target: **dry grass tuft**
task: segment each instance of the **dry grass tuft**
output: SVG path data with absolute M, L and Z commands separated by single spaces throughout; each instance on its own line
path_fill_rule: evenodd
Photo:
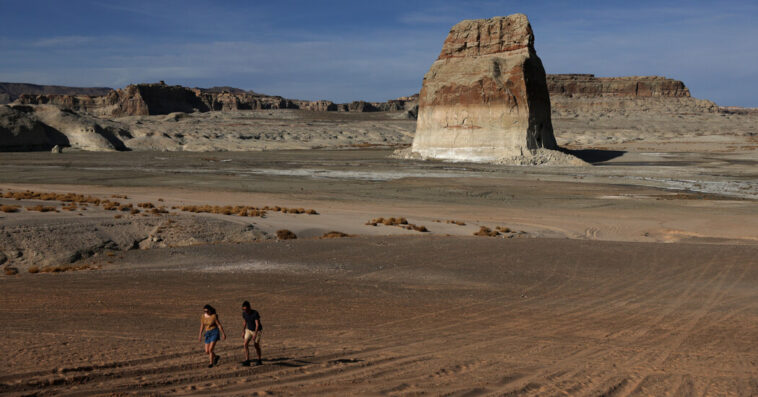
M 296 239 L 297 237 L 294 233 L 289 230 L 285 229 L 281 229 L 276 232 L 276 235 L 279 240 L 283 240 Z
M 18 269 L 12 266 L 5 266 L 3 270 L 4 274 L 8 276 L 12 276 L 17 274 L 19 273 Z
M 130 214 L 132 215 L 139 214 L 141 211 L 138 209 L 134 208 L 130 210 Z
M 497 231 L 491 230 L 490 228 L 483 226 L 481 226 L 479 231 L 478 231 L 472 234 L 476 236 L 491 237 L 495 237 L 501 234 Z
M 118 210 L 121 204 L 118 202 L 112 202 L 108 200 L 106 200 L 101 202 L 102 208 L 107 211 L 114 211 Z
M 163 206 L 156 208 L 152 208 L 149 212 L 154 215 L 157 215 L 166 214 L 170 212 L 164 207 Z
M 498 226 L 494 229 L 497 231 L 503 233 L 511 233 L 512 231 L 510 228 L 502 226 Z
M 52 193 L 27 191 L 21 192 L 6 192 L 1 197 L 6 198 L 20 200 L 32 200 L 55 201 L 78 203 L 89 203 L 99 205 L 101 200 L 91 196 L 87 196 L 79 194 L 69 193 L 62 194 L 58 193 Z
M 303 214 L 316 215 L 320 214 L 314 209 L 296 208 L 290 208 L 278 206 L 265 206 L 261 209 L 264 211 L 269 211 L 285 213 L 290 214 Z
M 29 273 L 34 274 L 39 273 L 40 269 L 40 268 L 36 266 L 31 266 L 33 267 L 29 267 L 28 270 Z
M 409 223 L 406 218 L 402 217 L 394 217 L 386 218 L 380 217 L 378 218 L 374 218 L 366 222 L 365 225 L 378 226 L 379 224 L 387 226 L 395 226 L 400 227 L 407 230 L 413 230 L 421 232 L 428 232 L 429 230 L 424 226 L 417 225 Z
M 319 238 L 323 239 L 338 238 L 352 237 L 352 235 L 337 231 L 331 231 L 326 233 Z
M 47 266 L 39 269 L 39 273 L 58 273 L 71 271 L 92 270 L 100 269 L 102 267 L 89 264 L 84 264 L 82 265 L 69 265 Z
M 0 211 L 7 213 L 13 213 L 18 212 L 20 207 L 16 205 L 1 205 L 0 207 Z
M 29 207 L 25 207 L 27 211 L 50 212 L 57 212 L 57 208 L 52 206 L 48 206 L 36 205 L 38 206 Z
M 460 226 L 465 226 L 466 224 L 466 223 L 462 221 L 452 220 L 448 220 L 444 221 L 442 220 L 436 219 L 432 222 L 441 223 L 454 224 Z
M 120 219 L 124 216 L 122 214 L 118 214 L 113 217 L 116 219 Z
M 264 209 L 248 206 L 216 206 L 204 205 L 198 206 L 192 205 L 194 206 L 183 206 L 178 208 L 182 211 L 196 213 L 210 213 L 226 215 L 233 215 L 247 217 L 263 217 L 266 213 Z

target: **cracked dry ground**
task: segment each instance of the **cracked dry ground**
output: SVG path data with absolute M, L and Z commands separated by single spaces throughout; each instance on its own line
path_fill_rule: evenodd
M 101 271 L 2 278 L 0 303 L 4 341 L 0 348 L 0 393 L 4 395 L 175 395 L 201 393 L 217 395 L 577 395 L 754 395 L 758 393 L 758 248 L 742 245 L 633 243 L 550 239 L 505 240 L 468 237 L 397 237 L 252 243 L 130 251 L 113 266 Z M 263 315 L 264 366 L 242 367 L 240 302 L 247 298 Z M 216 305 L 229 338 L 219 343 L 220 365 L 208 370 L 197 335 L 197 321 L 204 303 Z

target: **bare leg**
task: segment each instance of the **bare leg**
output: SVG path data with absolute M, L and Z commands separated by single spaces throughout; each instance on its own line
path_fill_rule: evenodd
M 259 343 L 254 343 L 254 347 L 256 351 L 258 358 L 258 360 L 261 360 L 262 355 L 261 352 L 261 348 Z M 246 348 L 246 353 L 247 351 L 247 346 Z
M 243 344 L 245 355 L 245 360 L 248 361 L 249 361 L 249 344 L 250 340 L 249 339 L 245 339 Z
M 208 352 L 209 356 L 210 364 L 213 364 L 215 356 L 214 349 L 217 342 L 214 341 L 206 345 L 207 347 L 208 345 Z

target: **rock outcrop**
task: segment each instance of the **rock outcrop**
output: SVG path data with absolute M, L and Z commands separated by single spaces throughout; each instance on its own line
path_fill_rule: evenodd
M 116 123 L 62 109 L 56 106 L 46 105 L 31 106 L 27 105 L 0 105 L 0 151 L 35 151 L 40 150 L 49 151 L 56 146 L 60 148 L 69 147 L 80 150 L 99 151 L 105 151 L 128 150 L 122 141 L 132 137 L 128 131 Z
M 34 108 L 27 106 L 12 106 L 0 105 L 0 151 L 37 151 L 41 150 L 48 151 L 57 145 L 68 146 L 69 142 L 66 136 L 60 132 L 42 122 L 34 116 Z
M 44 94 L 21 94 L 14 103 L 21 105 L 54 105 L 64 109 L 91 114 L 102 117 L 115 117 L 170 114 L 176 112 L 236 111 L 245 110 L 288 109 L 298 109 L 321 112 L 328 111 L 363 112 L 388 111 L 402 111 L 412 109 L 417 102 L 417 96 L 404 97 L 384 102 L 355 101 L 347 104 L 338 104 L 325 100 L 308 101 L 261 94 L 230 87 L 214 87 L 207 89 L 172 86 L 161 83 L 130 85 L 123 89 L 109 92 L 104 96 Z
M 106 87 L 70 87 L 64 86 L 42 85 L 23 83 L 16 83 L 0 82 L 0 104 L 6 104 L 14 101 L 22 95 L 59 95 L 76 96 L 80 95 L 87 96 L 103 96 L 108 94 L 113 89 Z
M 638 98 L 645 97 L 690 97 L 690 93 L 683 82 L 659 76 L 636 76 L 614 77 L 596 77 L 592 74 L 548 74 L 547 79 L 547 84 L 550 95 L 561 95 L 571 97 L 577 96 L 616 97 Z
M 700 113 L 725 112 L 713 102 L 691 97 L 689 89 L 680 81 L 658 76 L 595 77 L 591 74 L 547 74 L 547 83 L 551 99 L 551 104 L 554 115 L 597 114 L 618 113 L 625 114 L 639 112 L 652 112 L 668 114 L 677 113 Z
M 443 45 L 441 53 L 425 76 L 420 94 L 417 127 L 411 151 L 419 157 L 461 161 L 494 162 L 530 154 L 541 148 L 553 149 L 557 147 L 553 133 L 550 115 L 550 104 L 544 68 L 534 49 L 534 36 L 527 18 L 523 13 L 483 20 L 464 20 L 453 27 Z

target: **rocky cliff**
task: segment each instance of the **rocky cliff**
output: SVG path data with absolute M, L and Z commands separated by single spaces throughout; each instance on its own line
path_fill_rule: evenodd
M 648 97 L 690 97 L 690 93 L 683 82 L 658 76 L 600 77 L 596 77 L 592 74 L 551 74 L 546 76 L 548 89 L 551 96 L 558 95 L 571 97 L 578 96 L 601 96 L 637 98 Z
M 422 158 L 490 162 L 527 155 L 541 148 L 556 148 L 550 116 L 550 104 L 544 68 L 534 48 L 534 36 L 527 17 L 521 13 L 505 17 L 462 21 L 452 28 L 443 45 L 441 53 L 425 76 L 420 94 L 417 126 L 411 152 Z
M 15 101 L 20 95 L 64 95 L 75 96 L 79 95 L 90 96 L 103 96 L 108 94 L 113 89 L 106 87 L 74 87 L 30 84 L 26 83 L 16 83 L 0 82 L 0 104 L 6 104 Z
M 261 94 L 230 87 L 215 87 L 208 89 L 173 86 L 161 83 L 130 85 L 123 89 L 108 92 L 105 96 L 41 94 L 22 94 L 14 102 L 21 105 L 40 105 L 44 104 L 55 105 L 61 108 L 100 116 L 113 117 L 167 114 L 177 112 L 237 111 L 242 110 L 281 109 L 301 109 L 311 111 L 334 111 L 357 112 L 392 111 L 411 110 L 416 103 L 417 96 L 404 97 L 384 102 L 355 101 L 347 104 L 338 104 L 325 100 L 308 101 Z
M 63 109 L 56 106 L 46 105 L 0 105 L 0 151 L 25 151 L 50 150 L 55 146 L 94 151 L 105 151 L 128 150 L 122 140 L 133 138 L 130 132 L 117 123 Z
M 683 82 L 659 76 L 596 77 L 591 74 L 555 74 L 547 76 L 547 83 L 550 94 L 553 113 L 559 115 L 610 113 L 632 113 L 636 112 L 677 113 L 724 112 L 725 110 L 712 102 L 691 97 L 689 90 Z

